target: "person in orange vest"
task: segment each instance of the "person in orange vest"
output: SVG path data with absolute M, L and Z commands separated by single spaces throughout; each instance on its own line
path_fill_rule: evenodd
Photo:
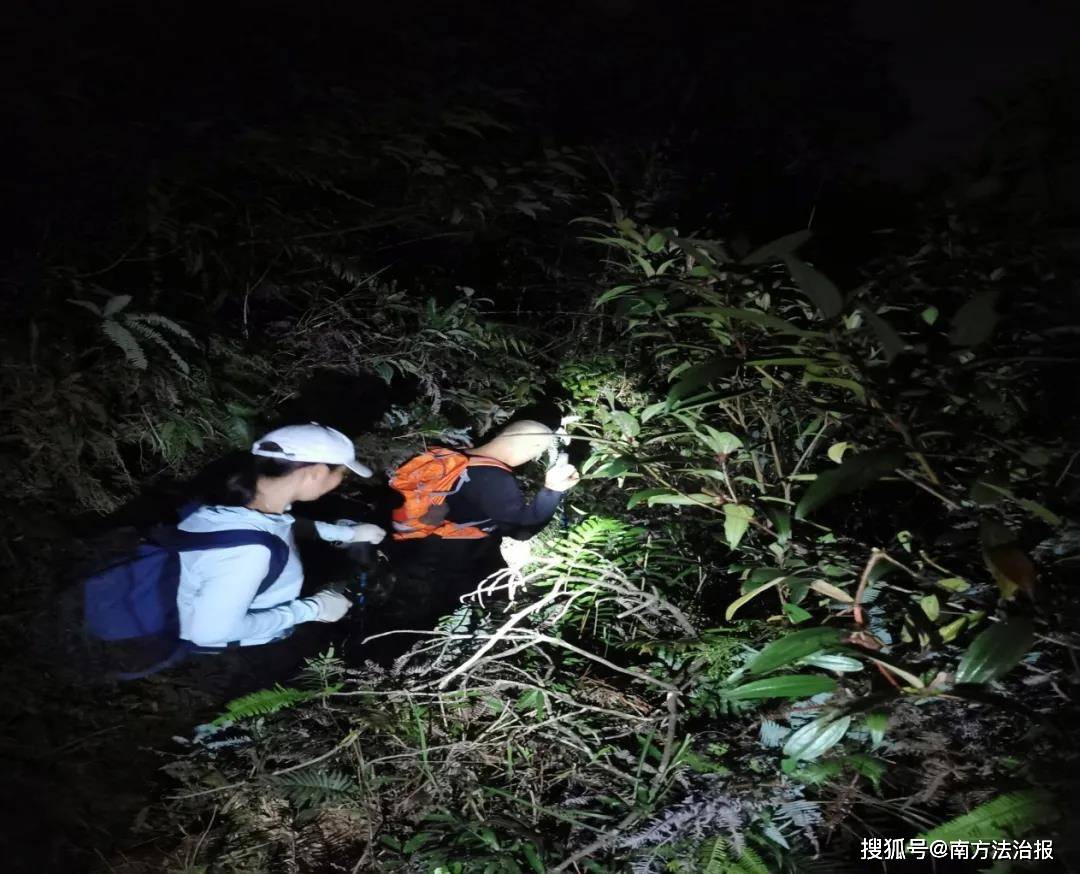
M 540 531 L 553 517 L 563 494 L 578 483 L 580 475 L 563 453 L 546 473 L 543 487 L 529 500 L 522 491 L 512 470 L 542 457 L 551 449 L 555 434 L 550 427 L 534 420 L 519 420 L 506 426 L 491 440 L 479 446 L 459 451 L 436 446 L 398 468 L 389 484 L 403 496 L 403 502 L 393 513 L 393 559 L 397 581 L 393 596 L 374 619 L 380 630 L 403 628 L 425 630 L 433 627 L 441 616 L 454 611 L 462 595 L 473 590 L 486 577 L 505 566 L 500 547 L 503 538 L 527 539 Z

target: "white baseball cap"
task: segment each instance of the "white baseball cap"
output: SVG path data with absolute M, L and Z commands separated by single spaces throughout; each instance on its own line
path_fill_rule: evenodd
M 356 460 L 354 443 L 344 434 L 332 428 L 314 423 L 286 426 L 267 433 L 253 444 L 251 451 L 254 455 L 292 461 L 320 463 L 345 466 L 362 477 L 371 477 L 373 472 L 370 468 Z

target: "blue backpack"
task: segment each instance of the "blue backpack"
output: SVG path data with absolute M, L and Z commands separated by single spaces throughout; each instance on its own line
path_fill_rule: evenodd
M 179 622 L 177 596 L 180 578 L 180 552 L 233 547 L 244 545 L 264 545 L 271 551 L 269 571 L 256 592 L 260 595 L 278 579 L 289 557 L 289 547 L 281 538 L 267 532 L 252 530 L 227 530 L 208 532 L 185 532 L 173 526 L 156 526 L 149 531 L 133 555 L 86 578 L 83 583 L 85 629 L 91 636 L 106 642 L 152 639 L 175 641 L 176 647 L 168 657 L 145 670 L 117 674 L 118 679 L 137 679 L 157 672 L 178 663 L 197 647 L 179 638 Z

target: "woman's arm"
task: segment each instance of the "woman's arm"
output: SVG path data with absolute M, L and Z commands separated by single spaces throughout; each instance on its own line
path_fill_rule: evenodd
M 241 546 L 213 550 L 213 564 L 205 568 L 210 578 L 203 582 L 188 610 L 181 609 L 181 638 L 203 646 L 220 646 L 232 641 L 256 638 L 273 638 L 297 624 L 317 618 L 318 608 L 309 602 L 298 599 L 267 609 L 252 611 L 251 605 L 269 569 L 270 554 L 266 548 L 259 546 Z M 183 599 L 184 582 L 182 578 L 180 595 Z
M 477 467 L 469 470 L 470 480 L 462 489 L 462 495 L 479 510 L 483 518 L 489 518 L 504 528 L 544 526 L 553 517 L 562 493 L 545 487 L 540 489 L 532 501 L 527 500 L 513 476 L 499 469 Z

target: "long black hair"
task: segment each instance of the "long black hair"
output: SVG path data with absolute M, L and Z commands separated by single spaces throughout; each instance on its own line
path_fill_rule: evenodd
M 310 466 L 317 463 L 293 461 L 254 455 L 247 451 L 235 451 L 210 464 L 193 479 L 189 486 L 189 496 L 204 505 L 246 506 L 252 502 L 256 496 L 257 482 L 260 477 L 276 478 L 285 476 L 301 468 Z M 273 449 L 270 445 L 266 444 L 266 448 Z

